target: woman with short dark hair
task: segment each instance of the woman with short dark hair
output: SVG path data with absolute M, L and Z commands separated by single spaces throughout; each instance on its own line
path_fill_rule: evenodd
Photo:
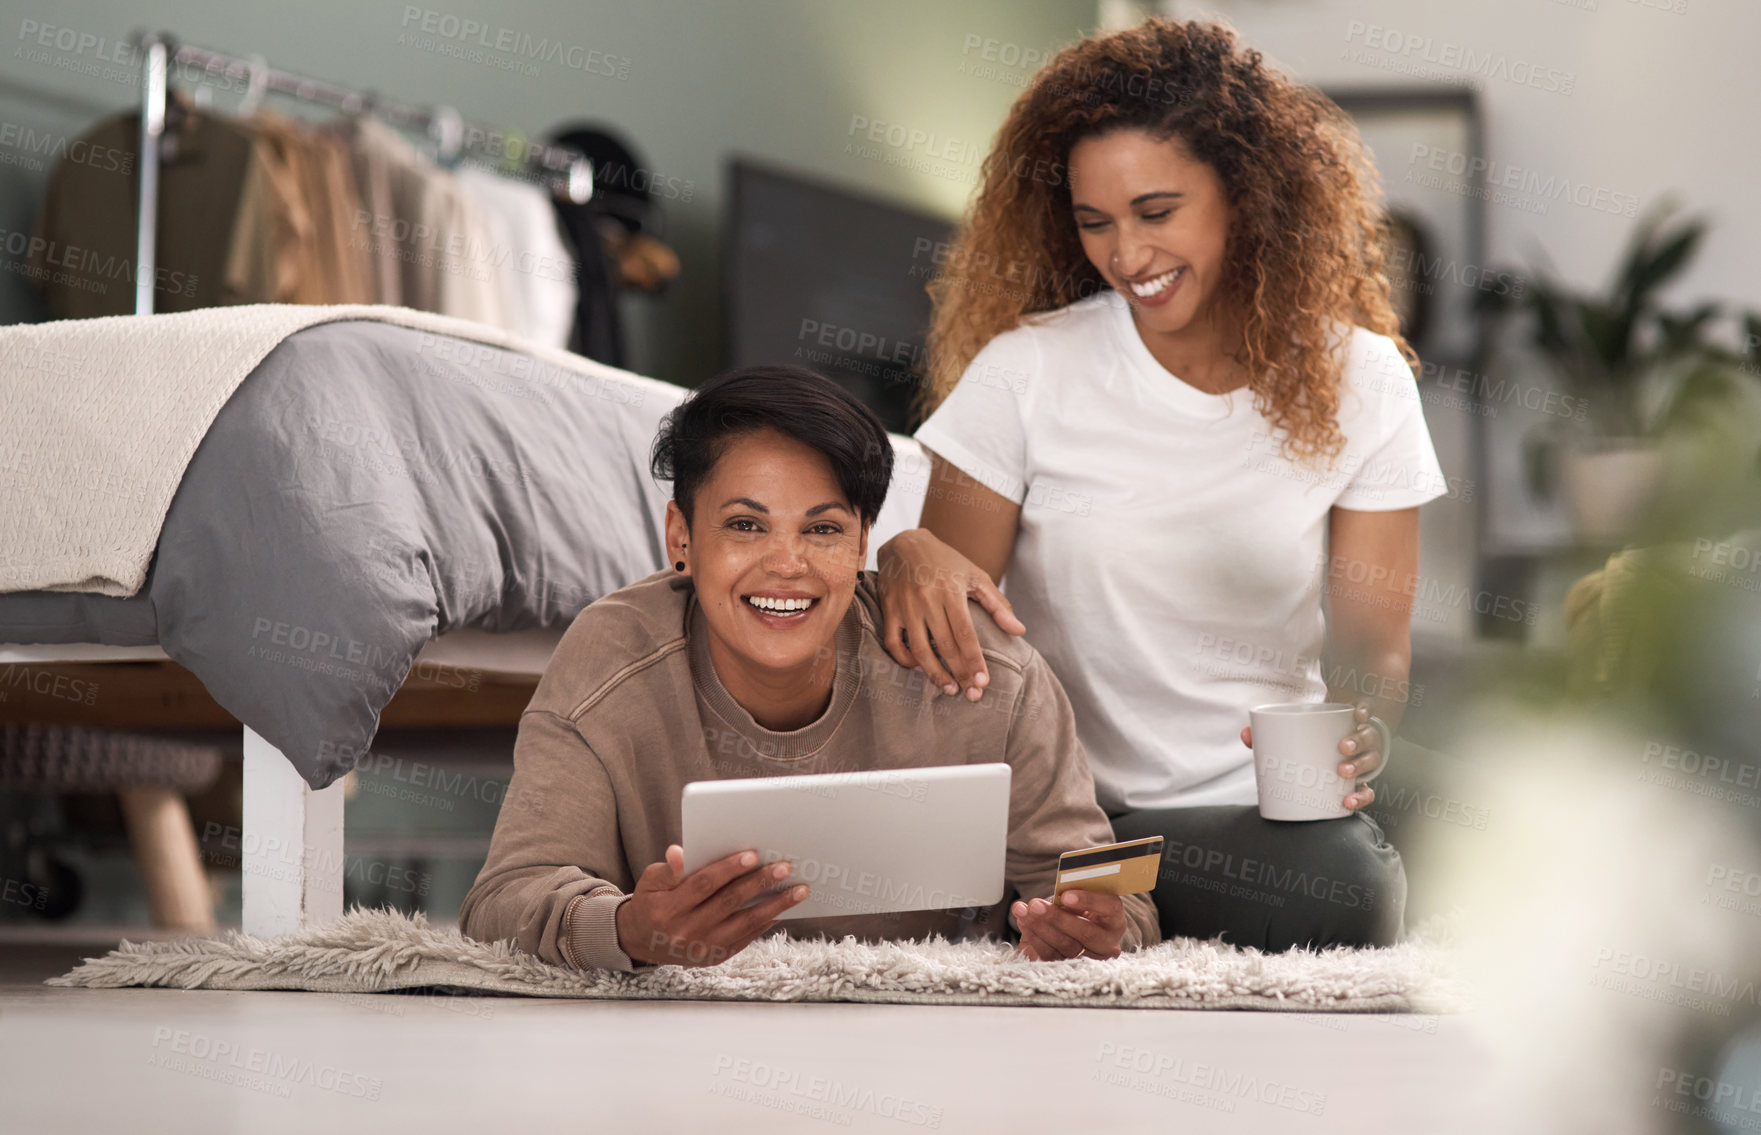
M 462 931 L 481 940 L 509 938 L 550 963 L 622 969 L 649 964 L 716 964 L 776 927 L 798 936 L 959 939 L 1019 930 L 1024 955 L 1036 959 L 1106 957 L 1160 941 L 1149 900 L 1076 891 L 1049 904 L 1060 853 L 1111 841 L 1064 694 L 1047 666 L 1026 643 L 991 629 L 978 634 L 993 672 L 993 704 L 953 704 L 886 655 L 872 578 L 862 572 L 870 526 L 885 500 L 893 464 L 890 441 L 874 414 L 822 376 L 794 367 L 757 367 L 726 374 L 704 385 L 669 415 L 654 446 L 653 471 L 674 484 L 665 519 L 670 568 L 590 604 L 566 632 L 521 720 L 508 799 L 542 807 L 503 806 L 486 863 L 459 912 Z M 680 797 L 688 781 L 997 762 L 1013 767 L 1005 878 L 1016 899 L 985 908 L 775 921 L 808 891 L 798 884 L 743 910 L 744 904 L 787 879 L 789 864 L 761 865 L 750 851 L 683 873 Z

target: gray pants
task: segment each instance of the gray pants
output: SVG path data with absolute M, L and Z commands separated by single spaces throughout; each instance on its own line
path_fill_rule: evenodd
M 1160 835 L 1166 840 L 1154 896 L 1164 937 L 1222 938 L 1226 943 L 1274 952 L 1303 947 L 1387 945 L 1401 936 L 1408 884 L 1401 858 L 1375 821 L 1361 812 L 1341 819 L 1302 823 L 1262 820 L 1255 806 L 1205 806 L 1129 812 L 1112 817 L 1117 841 Z
M 1227 942 L 1276 952 L 1300 945 L 1387 945 L 1403 935 L 1403 920 L 1414 925 L 1456 905 L 1452 888 L 1463 865 L 1478 862 L 1498 834 L 1490 775 L 1447 753 L 1423 747 L 1396 736 L 1388 769 L 1374 783 L 1376 799 L 1369 808 L 1342 819 L 1303 823 L 1263 821 L 1254 807 L 1202 807 L 1128 813 L 1112 817 L 1117 840 L 1160 834 L 1166 839 L 1158 889 L 1154 893 L 1164 936 L 1221 937 Z

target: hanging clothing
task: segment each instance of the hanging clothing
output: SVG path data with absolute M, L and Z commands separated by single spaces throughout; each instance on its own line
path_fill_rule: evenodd
M 347 150 L 340 140 L 327 132 L 312 130 L 309 134 L 317 178 L 323 187 L 315 210 L 320 270 L 326 283 L 327 303 L 378 303 L 372 275 L 372 264 L 365 247 L 351 240 L 356 220 L 363 208 Z
M 362 140 L 362 128 L 367 120 L 358 117 L 341 120 L 328 128 L 348 158 L 360 201 L 359 210 L 350 218 L 349 244 L 367 258 L 374 302 L 391 305 L 402 305 L 402 274 L 395 243 L 389 238 L 381 240 L 375 237 L 375 229 L 394 225 L 397 217 L 391 191 L 392 174 L 391 161 L 385 150 Z
M 321 304 L 365 303 L 376 302 L 366 246 L 350 240 L 361 205 L 347 151 L 335 136 L 292 118 L 261 110 L 249 120 L 260 141 L 288 170 L 284 184 L 291 196 L 278 222 L 297 237 L 286 253 L 294 260 L 294 277 L 289 302 Z M 235 249 L 240 234 L 235 231 Z
M 155 311 L 172 312 L 232 304 L 272 302 L 324 304 L 374 302 L 366 249 L 350 243 L 351 229 L 361 208 L 346 150 L 335 141 L 290 118 L 263 112 L 245 121 L 195 110 L 182 92 L 174 92 L 162 149 L 157 231 Z M 76 318 L 133 313 L 138 203 L 138 116 L 124 114 L 101 122 L 84 136 L 86 155 L 116 155 L 116 161 L 61 162 L 52 174 L 38 229 L 41 241 L 33 255 L 33 274 L 44 281 L 46 301 L 55 318 Z
M 627 367 L 623 331 L 618 303 L 619 289 L 615 266 L 597 229 L 597 217 L 590 207 L 557 202 L 556 212 L 576 262 L 577 301 L 568 348 L 579 354 L 616 367 Z
M 372 118 L 358 118 L 348 122 L 345 135 L 355 155 L 357 179 L 363 187 L 368 215 L 356 230 L 383 275 L 389 263 L 395 265 L 397 304 L 504 327 L 505 319 L 495 275 L 486 264 L 491 245 L 479 211 L 453 176 L 428 159 L 392 128 Z
M 579 293 L 569 347 L 580 355 L 626 367 L 622 312 L 617 298 L 629 284 L 614 248 L 629 248 L 632 239 L 645 239 L 649 252 L 663 252 L 643 275 L 654 291 L 678 274 L 678 258 L 652 238 L 661 216 L 653 201 L 652 179 L 645 171 L 645 165 L 623 137 L 596 123 L 575 123 L 551 131 L 551 142 L 583 154 L 593 165 L 593 198 L 584 204 L 568 201 L 556 201 L 556 217 L 563 224 L 579 265 Z
M 81 138 L 87 161 L 60 160 L 51 174 L 36 230 L 38 240 L 30 255 L 29 273 L 40 282 L 53 318 L 86 318 L 134 313 L 139 185 L 139 115 L 130 113 L 102 120 Z M 154 305 L 158 312 L 177 312 L 228 304 L 266 302 L 271 298 L 255 287 L 231 287 L 227 271 L 236 214 L 245 182 L 261 160 L 253 131 L 232 119 L 196 111 L 182 92 L 175 92 L 161 154 Z
M 461 185 L 480 210 L 491 245 L 490 265 L 496 273 L 507 330 L 546 345 L 567 349 L 578 298 L 574 259 L 565 247 L 547 194 L 534 186 L 470 166 L 462 166 L 455 173 Z
M 428 159 L 388 125 L 370 118 L 351 119 L 332 130 L 265 111 L 245 121 L 196 110 L 185 91 L 172 91 L 160 153 L 154 310 L 165 313 L 244 303 L 381 303 L 416 308 L 512 330 L 546 345 L 566 346 L 578 299 L 573 264 L 543 192 L 481 171 L 470 175 L 474 188 Z M 52 172 L 28 265 L 55 319 L 134 313 L 139 204 L 138 114 L 123 114 L 102 121 L 84 135 L 80 161 L 62 160 Z
M 319 286 L 314 221 L 307 192 L 307 155 L 293 124 L 269 115 L 260 115 L 244 124 L 254 135 L 257 161 L 252 162 L 242 185 L 232 226 L 225 282 L 236 293 L 262 296 L 268 303 L 325 303 Z

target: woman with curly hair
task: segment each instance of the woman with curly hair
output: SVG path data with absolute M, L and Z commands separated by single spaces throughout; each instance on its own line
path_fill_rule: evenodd
M 1066 687 L 1103 805 L 1121 838 L 1167 836 L 1156 899 L 1164 934 L 1225 939 L 1270 950 L 1309 945 L 1389 943 L 1400 935 L 1407 880 L 1398 854 L 1362 809 L 1375 793 L 1362 783 L 1342 801 L 1353 814 L 1339 820 L 1284 824 L 1259 817 L 1247 710 L 1264 702 L 1351 702 L 1360 728 L 1340 744 L 1340 776 L 1360 779 L 1386 760 L 1368 715 L 1396 724 L 1406 701 L 1411 595 L 1418 565 L 1418 506 L 1444 490 L 1413 377 L 1416 357 L 1401 337 L 1383 270 L 1376 179 L 1348 117 L 1321 94 L 1283 77 L 1220 25 L 1154 21 L 1064 49 L 1014 105 L 984 166 L 978 194 L 937 282 L 920 440 L 932 457 L 932 482 L 919 527 L 880 549 L 886 643 L 900 664 L 920 667 L 946 694 L 980 698 L 989 678 L 967 600 L 977 600 L 1006 631 L 1027 632 Z

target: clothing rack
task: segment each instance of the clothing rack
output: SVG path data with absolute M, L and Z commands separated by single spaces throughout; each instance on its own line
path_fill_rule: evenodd
M 270 90 L 351 114 L 367 112 L 398 128 L 427 133 L 436 140 L 440 158 L 449 163 L 468 152 L 484 158 L 497 168 L 509 162 L 508 141 L 516 137 L 523 149 L 516 161 L 524 169 L 539 173 L 557 193 L 580 205 L 592 196 L 592 163 L 577 151 L 530 142 L 514 133 L 465 121 L 450 106 L 423 107 L 383 98 L 373 91 L 349 88 L 270 67 L 261 57 L 243 58 L 179 42 L 167 32 L 137 36 L 143 58 L 139 177 L 140 181 L 135 313 L 152 314 L 154 299 L 160 144 L 166 126 L 169 76 L 173 67 L 195 67 L 209 74 L 247 82 L 246 102 L 253 102 Z

